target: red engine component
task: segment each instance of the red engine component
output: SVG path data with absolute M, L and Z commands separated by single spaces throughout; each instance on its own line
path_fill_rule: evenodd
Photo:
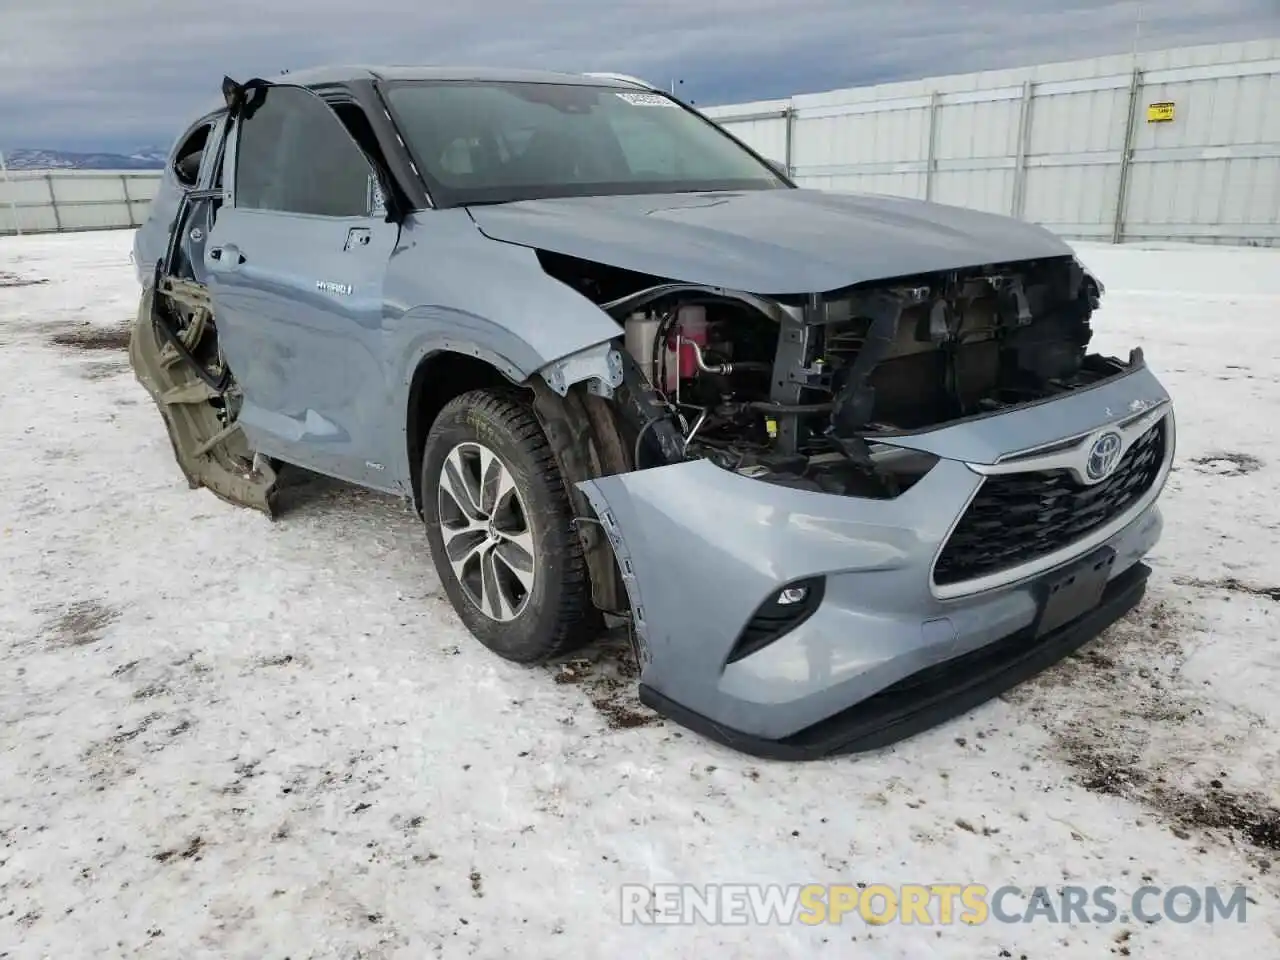
M 674 392 L 678 380 L 692 378 L 698 374 L 697 355 L 694 346 L 705 348 L 707 344 L 707 331 L 706 308 L 702 306 L 685 306 L 680 309 L 671 333 L 667 340 L 666 391 Z

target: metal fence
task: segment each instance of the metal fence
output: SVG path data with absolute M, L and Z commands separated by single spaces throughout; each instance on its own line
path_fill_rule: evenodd
M 763 154 L 786 165 L 802 185 L 840 191 L 886 193 L 937 201 L 1022 217 L 1072 238 L 1114 241 L 1161 240 L 1273 245 L 1280 241 L 1280 43 L 1280 39 L 1180 49 L 795 96 L 786 100 L 707 108 L 705 112 Z
M 1194 47 L 794 96 L 790 99 L 706 108 L 704 112 L 767 156 L 785 164 L 802 185 L 838 191 L 898 194 L 1017 216 L 1043 225 L 1068 238 L 1113 241 L 1188 241 L 1267 245 L 1280 244 L 1280 38 L 1244 43 Z M 156 172 L 10 171 L 8 181 L 0 174 L 0 233 L 121 228 L 138 225 L 157 186 Z
M 159 182 L 159 171 L 80 171 L 76 170 L 10 171 L 0 174 L 0 235 L 127 228 L 138 226 L 145 217 L 148 204 L 155 195 Z

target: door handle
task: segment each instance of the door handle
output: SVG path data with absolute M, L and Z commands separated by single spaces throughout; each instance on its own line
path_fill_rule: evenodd
M 210 259 L 229 269 L 244 263 L 246 259 L 236 246 L 231 244 L 227 244 L 222 246 L 210 248 L 208 254 Z
M 346 241 L 344 245 L 344 251 L 348 251 L 359 246 L 367 246 L 371 241 L 371 232 L 368 228 L 360 227 L 353 227 L 348 230 Z

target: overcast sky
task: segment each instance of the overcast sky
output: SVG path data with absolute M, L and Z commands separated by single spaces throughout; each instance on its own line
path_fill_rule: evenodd
M 682 95 L 703 105 L 763 98 L 869 83 L 1125 52 L 1132 48 L 1138 3 L 1133 0 L 578 0 L 476 0 L 447 5 L 423 0 L 97 0 L 0 0 L 0 148 L 35 147 L 75 150 L 127 150 L 146 145 L 168 146 L 190 115 L 218 97 L 218 83 L 226 72 L 240 80 L 325 63 L 426 63 L 623 71 L 663 84 L 680 77 Z M 1145 49 L 1280 35 L 1280 0 L 1146 0 L 1140 47 Z

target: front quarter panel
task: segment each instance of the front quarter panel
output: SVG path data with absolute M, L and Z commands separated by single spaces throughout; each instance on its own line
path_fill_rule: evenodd
M 558 359 L 619 336 L 619 325 L 585 297 L 543 272 L 534 250 L 485 238 L 464 208 L 418 212 L 405 223 L 400 243 L 390 261 L 386 289 L 386 350 L 392 413 L 387 448 L 405 450 L 401 429 L 415 371 L 425 358 L 442 350 L 483 358 L 515 383 L 524 381 Z M 400 453 L 399 478 L 407 484 L 410 476 L 406 454 Z

